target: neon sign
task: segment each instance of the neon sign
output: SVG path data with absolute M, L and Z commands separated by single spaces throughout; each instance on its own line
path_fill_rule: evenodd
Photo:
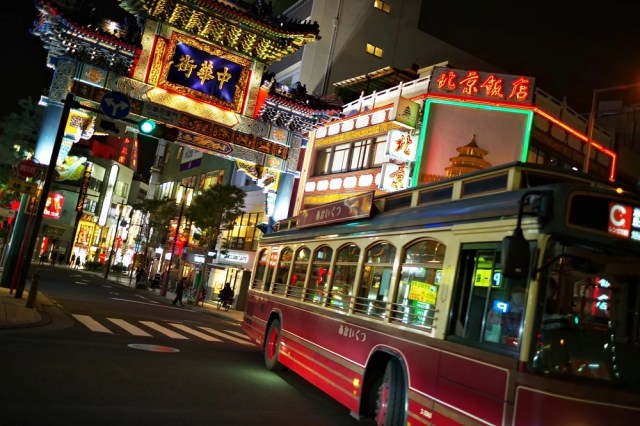
M 609 206 L 608 232 L 611 234 L 635 240 L 640 240 L 640 208 L 630 206 L 615 202 L 611 202 Z
M 438 67 L 433 72 L 429 85 L 429 93 L 452 95 L 460 97 L 509 102 L 521 104 L 531 104 L 533 96 L 535 79 L 531 77 L 518 76 Z

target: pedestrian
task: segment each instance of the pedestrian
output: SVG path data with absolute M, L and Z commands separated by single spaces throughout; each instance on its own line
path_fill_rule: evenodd
M 79 269 L 79 268 L 81 264 L 81 260 L 80 256 L 77 256 L 75 259 L 75 264 L 74 269 Z
M 42 252 L 39 259 L 39 264 L 42 264 L 47 261 L 47 256 L 46 252 Z
M 75 253 L 73 253 L 70 259 L 69 265 L 72 266 L 74 266 L 76 257 Z
M 51 254 L 50 258 L 51 260 L 51 266 L 55 266 L 55 264 L 57 260 L 58 256 L 58 252 L 57 251 L 53 251 Z
M 60 253 L 58 257 L 58 263 L 62 265 L 64 264 L 65 254 L 66 253 Z
M 139 266 L 136 271 L 135 280 L 136 278 L 136 284 L 139 284 L 146 273 L 145 269 L 141 266 Z
M 176 305 L 179 301 L 180 305 L 180 306 L 184 306 L 182 302 L 183 293 L 185 288 L 186 278 L 187 277 L 183 277 L 177 282 L 176 289 L 176 294 L 175 298 L 172 303 L 172 305 Z

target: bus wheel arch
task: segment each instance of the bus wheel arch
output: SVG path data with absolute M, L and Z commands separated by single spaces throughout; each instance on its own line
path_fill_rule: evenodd
M 272 314 L 268 322 L 266 330 L 265 339 L 263 343 L 263 352 L 265 365 L 268 370 L 275 371 L 283 371 L 287 369 L 279 362 L 280 352 L 280 344 L 282 337 L 282 323 L 280 317 L 276 314 Z
M 367 364 L 362 386 L 360 405 L 360 416 L 375 419 L 375 425 L 383 425 L 406 424 L 407 410 L 408 381 L 404 363 L 399 355 L 389 351 L 381 350 L 373 353 Z

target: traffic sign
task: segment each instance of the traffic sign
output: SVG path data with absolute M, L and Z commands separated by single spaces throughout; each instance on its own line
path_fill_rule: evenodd
M 41 170 L 38 164 L 34 161 L 30 159 L 26 159 L 19 162 L 16 167 L 16 171 L 19 177 L 25 178 L 31 178 L 35 177 L 40 174 Z
M 100 103 L 101 110 L 111 119 L 123 119 L 129 114 L 131 107 L 131 102 L 127 95 L 116 91 L 111 91 L 104 95 Z
M 106 115 L 102 114 L 98 114 L 96 118 L 95 123 L 94 131 L 98 133 L 104 133 L 114 135 L 118 137 L 124 137 L 126 132 L 126 124 L 122 122 L 115 121 L 106 117 Z

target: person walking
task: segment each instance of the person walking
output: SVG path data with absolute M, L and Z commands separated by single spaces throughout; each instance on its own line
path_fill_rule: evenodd
M 171 305 L 175 305 L 179 302 L 181 307 L 185 305 L 182 302 L 183 293 L 185 288 L 186 278 L 187 277 L 183 277 L 177 282 L 176 287 L 176 295 Z
M 79 268 L 81 264 L 81 260 L 80 256 L 78 256 L 75 258 L 74 265 L 74 269 L 78 269 Z

